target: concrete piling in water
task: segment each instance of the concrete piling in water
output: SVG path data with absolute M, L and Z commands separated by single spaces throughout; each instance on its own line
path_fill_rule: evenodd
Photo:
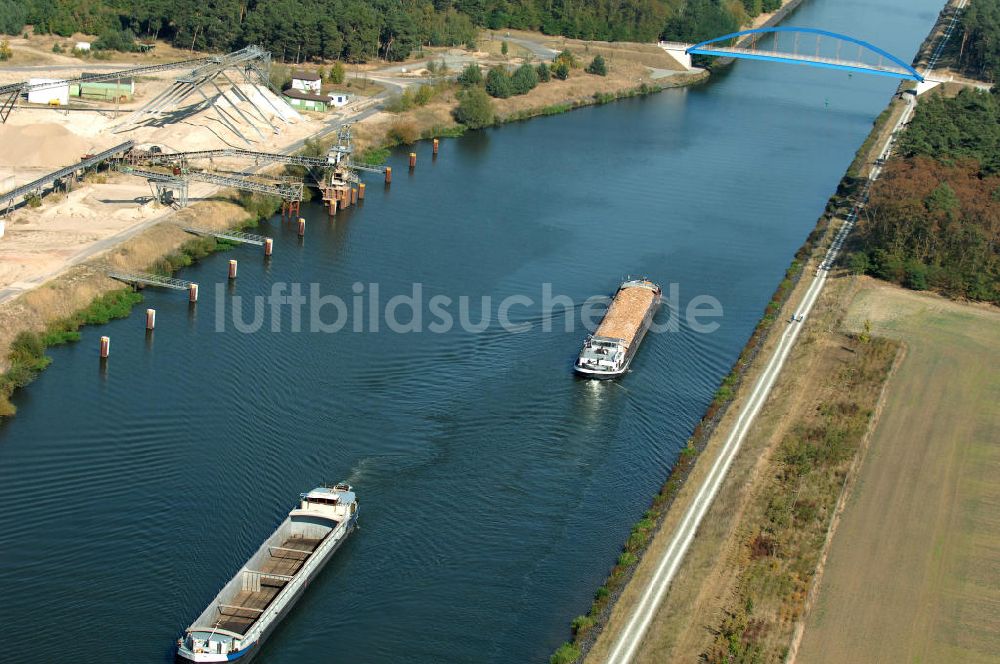
M 108 358 L 110 353 L 110 337 L 106 336 L 102 336 L 100 339 L 100 357 L 102 360 Z
M 358 200 L 358 191 L 356 188 L 352 188 L 351 191 L 351 203 L 352 205 L 356 205 Z
M 305 231 L 306 219 L 302 218 L 299 218 L 298 223 L 298 236 L 303 238 Z
M 237 276 L 237 271 L 238 267 L 236 259 L 230 259 L 228 267 L 228 279 L 235 279 Z
M 434 138 L 432 143 L 433 149 L 433 155 L 437 157 L 439 150 L 439 139 L 435 138 Z
M 148 332 L 154 330 L 155 326 L 155 321 L 156 313 L 155 309 L 149 308 L 146 311 L 145 328 Z
M 358 200 L 364 200 L 366 186 L 364 182 L 359 184 L 358 193 Z
M 266 238 L 264 244 L 264 253 L 265 257 L 270 257 L 273 252 L 273 238 Z
M 198 284 L 192 283 L 189 287 L 189 303 L 196 303 L 198 299 Z
M 392 178 L 392 171 L 391 167 L 386 167 L 385 172 L 385 184 L 391 184 Z
M 411 152 L 409 155 L 409 167 L 410 169 L 414 169 L 416 164 L 416 158 L 417 156 L 415 152 Z

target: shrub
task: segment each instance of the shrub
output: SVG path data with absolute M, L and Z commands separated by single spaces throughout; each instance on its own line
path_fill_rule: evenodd
M 871 267 L 870 264 L 867 253 L 861 251 L 850 254 L 847 262 L 849 270 L 856 275 L 862 275 L 867 273 Z
M 474 63 L 471 63 L 466 66 L 458 77 L 457 82 L 463 87 L 469 87 L 481 85 L 483 82 L 483 77 L 480 69 L 478 65 Z
M 386 111 L 394 113 L 401 113 L 409 110 L 416 106 L 423 106 L 430 102 L 441 90 L 446 89 L 446 85 L 440 83 L 420 85 L 415 89 L 407 89 L 403 93 L 392 98 L 385 106 Z
M 574 68 L 578 67 L 578 62 L 574 54 L 569 50 L 565 48 L 554 60 L 554 66 L 560 63 L 564 63 L 569 68 Z
M 464 91 L 460 96 L 459 104 L 454 113 L 456 121 L 473 129 L 491 125 L 494 120 L 494 113 L 491 99 L 483 88 L 473 87 Z
M 552 70 L 553 75 L 560 80 L 564 80 L 568 79 L 570 67 L 567 63 L 563 61 L 558 61 L 554 66 Z
M 491 68 L 486 78 L 486 84 L 485 88 L 488 94 L 497 98 L 507 98 L 514 94 L 514 87 L 511 78 L 503 67 L 495 67 Z
M 514 73 L 511 80 L 513 86 L 514 94 L 525 94 L 537 86 L 538 82 L 538 76 L 535 68 L 528 64 L 524 64 L 517 69 Z
M 344 66 L 341 62 L 337 61 L 331 67 L 329 71 L 328 78 L 329 82 L 335 84 L 341 84 L 345 81 L 346 72 Z
M 507 42 L 508 41 L 504 40 L 501 45 L 501 54 L 505 56 L 507 55 L 509 51 L 509 47 Z
M 561 645 L 553 654 L 550 658 L 550 664 L 571 664 L 579 659 L 581 654 L 578 648 L 571 643 L 568 642 Z
M 638 557 L 633 553 L 629 551 L 625 551 L 620 554 L 618 560 L 618 564 L 623 567 L 628 567 L 634 564 L 638 561 Z
M 572 620 L 571 626 L 574 634 L 580 634 L 593 627 L 595 623 L 594 619 L 586 615 L 581 615 Z
M 385 111 L 392 113 L 401 113 L 411 109 L 413 105 L 413 96 L 407 91 L 405 91 L 401 94 L 395 95 L 389 99 L 385 105 Z
M 13 54 L 9 44 L 9 40 L 3 39 L 5 40 L 0 41 L 0 61 L 5 61 L 10 59 Z
M 63 53 L 63 48 L 58 42 L 53 45 L 52 50 L 53 53 Z
M 252 220 L 255 222 L 268 219 L 274 215 L 281 206 L 281 198 L 265 194 L 246 192 L 241 191 L 239 194 L 238 202 L 251 216 Z M 201 258 L 209 252 L 202 255 L 194 255 L 193 258 Z
M 928 279 L 927 281 L 928 267 L 916 259 L 908 259 L 905 264 L 905 275 L 904 285 L 908 288 L 915 290 L 928 290 Z
M 548 82 L 551 78 L 551 74 L 549 66 L 543 62 L 538 65 L 536 69 L 538 80 L 541 82 Z
M 600 55 L 596 55 L 586 69 L 586 72 L 594 75 L 605 76 L 607 75 L 607 66 L 604 58 Z
M 435 95 L 435 91 L 433 87 L 429 85 L 422 85 L 421 84 L 414 95 L 414 103 L 418 106 L 423 106 L 430 102 Z
M 397 122 L 388 130 L 386 136 L 388 144 L 392 145 L 407 144 L 411 144 L 419 140 L 420 136 L 419 130 L 413 122 Z
M 385 148 L 369 148 L 358 154 L 356 160 L 358 163 L 370 165 L 380 165 L 386 162 L 390 155 L 390 151 Z
M 27 374 L 32 374 L 44 368 L 48 363 L 49 359 L 44 355 L 45 345 L 41 337 L 37 333 L 25 331 L 18 334 L 11 344 L 8 357 L 10 361 L 12 370 L 18 368 Z
M 114 50 L 124 52 L 131 52 L 137 50 L 134 33 L 130 30 L 120 30 L 113 29 L 103 32 L 93 44 L 93 49 L 98 51 L 107 50 Z

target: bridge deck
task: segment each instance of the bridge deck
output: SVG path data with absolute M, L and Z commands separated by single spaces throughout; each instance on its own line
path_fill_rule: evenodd
M 114 271 L 108 271 L 107 276 L 117 280 L 136 285 L 147 285 L 156 286 L 178 290 L 187 290 L 194 282 L 164 276 L 150 273 L 138 272 Z
M 269 238 L 265 236 L 247 233 L 241 231 L 229 230 L 222 231 L 192 227 L 184 227 L 184 231 L 197 235 L 210 236 L 229 241 L 240 243 L 262 246 Z
M 848 70 L 862 71 L 899 78 L 914 79 L 912 73 L 900 67 L 885 65 L 876 65 L 868 63 L 851 61 L 812 55 L 774 51 L 764 51 L 738 47 L 713 47 L 692 48 L 687 51 L 691 54 L 741 58 L 801 64 Z

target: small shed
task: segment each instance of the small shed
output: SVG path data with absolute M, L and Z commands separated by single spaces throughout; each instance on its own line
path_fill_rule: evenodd
M 330 98 L 321 95 L 308 92 L 304 92 L 296 89 L 289 89 L 282 93 L 289 104 L 295 108 L 309 111 L 326 112 L 332 103 Z
M 29 86 L 44 84 L 52 84 L 38 90 L 30 90 L 28 93 L 28 102 L 35 104 L 58 105 L 67 105 L 69 100 L 69 85 L 66 81 L 61 79 L 41 78 L 31 78 L 28 82 Z
M 135 88 L 134 79 L 129 78 L 96 81 L 83 81 L 70 87 L 70 95 L 87 99 L 103 101 L 129 101 L 133 99 Z M 83 78 L 99 76 L 95 73 L 84 73 Z
M 336 107 L 342 107 L 346 105 L 350 102 L 350 94 L 343 92 L 330 92 L 328 95 L 330 102 L 330 104 Z
M 295 71 L 292 75 L 291 85 L 292 89 L 304 92 L 311 92 L 315 94 L 320 94 L 322 87 L 322 79 L 316 72 Z
M 81 51 L 91 51 L 91 42 L 79 41 L 74 45 L 74 50 Z

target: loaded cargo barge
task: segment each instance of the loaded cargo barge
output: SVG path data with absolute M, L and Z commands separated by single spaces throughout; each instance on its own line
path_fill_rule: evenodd
M 628 279 L 621 284 L 613 299 L 611 304 L 596 332 L 587 338 L 576 362 L 574 368 L 577 373 L 590 378 L 605 379 L 618 377 L 625 373 L 648 329 L 662 298 L 660 286 L 647 279 Z
M 339 484 L 332 488 L 320 487 L 301 495 L 299 504 L 221 591 L 178 641 L 177 661 L 206 662 L 247 661 L 255 655 L 264 641 L 300 597 L 306 587 L 355 528 L 358 505 L 352 486 Z

